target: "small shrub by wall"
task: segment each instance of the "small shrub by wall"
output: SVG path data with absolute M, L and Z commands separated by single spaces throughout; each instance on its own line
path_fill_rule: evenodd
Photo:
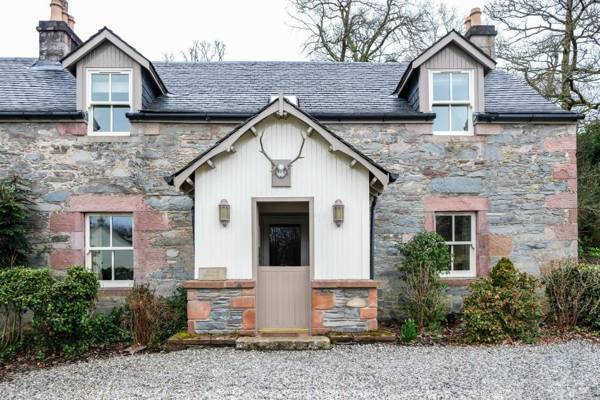
M 399 305 L 402 313 L 414 320 L 420 330 L 427 329 L 437 329 L 446 316 L 447 312 L 443 299 L 444 293 L 444 287 L 440 278 L 440 273 L 448 269 L 451 261 L 449 252 L 443 238 L 435 233 L 419 233 L 405 244 L 399 246 L 399 250 L 404 258 L 399 267 L 401 278 L 399 289 Z
M 6 178 L 0 180 L 0 268 L 13 267 L 19 265 L 26 265 L 31 248 L 31 245 L 27 237 L 30 209 L 29 190 L 24 181 L 15 176 Z
M 465 340 L 472 343 L 497 343 L 510 340 L 533 342 L 539 337 L 542 314 L 541 305 L 535 293 L 538 282 L 533 276 L 517 271 L 510 259 L 502 258 L 491 271 L 490 277 L 478 279 L 470 285 L 470 295 L 465 298 L 463 316 L 461 327 Z
M 548 303 L 549 317 L 557 326 L 563 329 L 571 329 L 577 325 L 587 325 L 600 330 L 600 266 L 579 264 L 574 261 L 565 261 L 552 265 L 544 274 L 545 291 Z

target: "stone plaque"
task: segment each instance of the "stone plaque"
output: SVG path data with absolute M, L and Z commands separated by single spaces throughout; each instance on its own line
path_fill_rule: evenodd
M 198 268 L 198 280 L 226 280 L 227 271 L 226 267 L 212 267 L 208 268 Z
M 282 163 L 287 166 L 287 172 L 285 177 L 279 178 L 276 174 L 275 169 L 273 169 L 272 174 L 272 187 L 291 187 L 291 166 L 287 164 L 289 164 L 290 160 L 272 160 L 276 165 Z

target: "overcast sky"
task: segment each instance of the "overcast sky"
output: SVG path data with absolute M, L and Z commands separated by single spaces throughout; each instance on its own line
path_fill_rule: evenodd
M 308 60 L 307 56 L 301 51 L 305 33 L 294 28 L 288 16 L 288 0 L 95 0 L 69 0 L 69 10 L 76 20 L 75 31 L 84 40 L 106 25 L 151 60 L 161 60 L 164 52 L 178 53 L 187 47 L 195 40 L 222 40 L 227 46 L 225 60 Z M 38 34 L 35 28 L 39 20 L 48 20 L 50 15 L 49 0 L 2 0 L 3 17 L 0 26 L 0 56 L 36 57 L 38 53 Z M 483 6 L 484 0 L 445 0 L 449 4 L 455 6 L 465 18 L 472 7 Z

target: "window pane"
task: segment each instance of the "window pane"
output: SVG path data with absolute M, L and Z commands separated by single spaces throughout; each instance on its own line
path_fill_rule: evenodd
M 452 73 L 452 100 L 458 101 L 463 100 L 468 101 L 470 93 L 469 88 L 469 73 Z
M 115 280 L 133 280 L 133 250 L 114 250 L 114 256 Z
M 92 271 L 97 275 L 98 279 L 103 280 L 112 280 L 112 251 L 108 250 L 95 250 L 91 251 Z
M 110 131 L 110 106 L 93 106 L 93 132 L 106 132 Z
M 455 218 L 455 237 L 454 241 L 471 241 L 471 216 L 465 215 L 456 215 Z
M 129 125 L 129 121 L 127 117 L 126 118 L 126 113 L 130 110 L 129 106 L 114 106 L 113 109 L 113 127 L 112 132 L 129 132 L 130 128 Z
M 301 225 L 281 224 L 269 226 L 269 256 L 270 266 L 301 266 Z
M 91 75 L 91 101 L 109 101 L 109 74 L 95 73 Z
M 447 241 L 452 241 L 452 216 L 436 216 L 436 232 L 440 235 Z
M 454 245 L 454 250 L 453 271 L 466 271 L 470 270 L 470 245 Z
M 468 122 L 469 106 L 451 106 L 452 120 L 452 131 L 468 131 Z M 434 124 L 435 127 L 435 121 Z
M 129 101 L 129 74 L 111 74 L 111 101 Z
M 449 131 L 449 106 L 432 106 L 432 110 L 436 115 L 433 125 L 433 131 L 443 131 L 441 132 Z
M 433 101 L 437 101 L 450 100 L 450 73 L 433 73 Z
M 109 237 L 110 233 L 110 226 L 109 217 L 105 216 L 89 216 L 90 232 L 90 247 L 106 247 L 110 246 L 110 241 Z
M 132 220 L 130 216 L 112 216 L 112 247 L 132 247 Z

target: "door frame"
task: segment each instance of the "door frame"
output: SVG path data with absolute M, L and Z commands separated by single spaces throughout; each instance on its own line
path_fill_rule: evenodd
M 258 279 L 259 254 L 258 247 L 261 240 L 261 234 L 259 228 L 259 221 L 258 204 L 269 202 L 303 202 L 308 203 L 309 244 L 309 274 L 308 291 L 307 295 L 308 301 L 307 309 L 308 315 L 308 328 L 309 334 L 312 334 L 312 306 L 311 301 L 312 287 L 311 283 L 314 278 L 314 197 L 308 196 L 304 197 L 251 197 L 252 207 L 252 216 L 251 220 L 252 238 L 252 277 L 255 282 L 255 308 L 255 335 L 257 335 L 259 330 L 258 323 L 259 306 L 258 297 L 260 289 L 260 283 Z

